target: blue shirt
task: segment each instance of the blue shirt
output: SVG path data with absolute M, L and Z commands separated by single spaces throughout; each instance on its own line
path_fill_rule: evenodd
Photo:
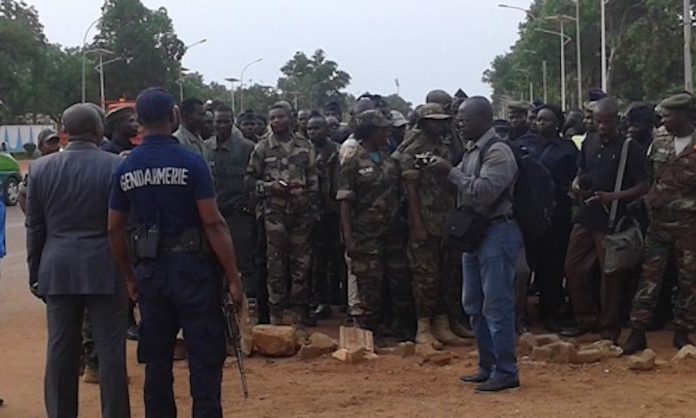
M 133 210 L 136 223 L 149 227 L 158 225 L 164 235 L 176 235 L 188 229 L 201 226 L 196 201 L 215 198 L 214 186 L 209 168 L 202 157 L 186 149 L 172 136 L 145 136 L 140 146 L 136 147 L 118 168 L 114 176 L 109 205 L 109 209 L 121 212 L 129 212 Z

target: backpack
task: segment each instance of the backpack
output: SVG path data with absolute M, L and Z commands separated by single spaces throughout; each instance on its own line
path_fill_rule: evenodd
M 507 144 L 513 152 L 518 168 L 518 176 L 515 183 L 513 201 L 513 207 L 515 218 L 522 231 L 525 243 L 534 242 L 541 238 L 550 227 L 554 206 L 554 184 L 550 172 L 540 161 L 529 154 L 527 150 L 508 141 L 500 139 L 491 139 L 481 150 L 479 154 L 479 167 L 483 166 L 484 157 L 492 145 L 499 142 Z

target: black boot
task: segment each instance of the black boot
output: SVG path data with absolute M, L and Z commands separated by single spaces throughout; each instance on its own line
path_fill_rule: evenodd
M 645 332 L 644 330 L 637 328 L 633 328 L 631 333 L 625 343 L 622 347 L 624 355 L 632 355 L 638 352 L 645 350 L 647 347 L 647 342 Z
M 305 306 L 298 309 L 299 320 L 303 326 L 308 327 L 317 327 L 317 321 L 315 317 L 311 314 L 308 306 Z
M 689 339 L 687 330 L 683 328 L 677 328 L 674 333 L 673 344 L 675 348 L 680 349 L 687 345 L 694 345 L 694 343 Z

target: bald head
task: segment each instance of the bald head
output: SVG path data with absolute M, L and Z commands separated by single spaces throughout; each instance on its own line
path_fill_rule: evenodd
M 493 126 L 493 109 L 491 104 L 486 98 L 479 96 L 475 96 L 465 100 L 460 106 L 458 110 L 458 121 L 460 130 L 465 139 L 477 140 Z
M 594 113 L 601 113 L 618 115 L 619 111 L 619 107 L 617 103 L 614 99 L 607 97 L 595 102 Z
M 426 97 L 426 103 L 436 103 L 441 105 L 447 112 L 451 108 L 452 102 L 452 98 L 450 94 L 445 91 L 440 89 L 436 89 L 429 92 Z
M 68 107 L 63 113 L 62 118 L 62 122 L 64 129 L 68 135 L 70 140 L 85 140 L 97 143 L 102 139 L 104 130 L 103 117 L 93 104 L 87 103 L 80 103 Z

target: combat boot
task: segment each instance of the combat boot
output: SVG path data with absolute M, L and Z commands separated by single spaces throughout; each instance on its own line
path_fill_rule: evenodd
M 301 325 L 305 327 L 317 327 L 317 321 L 315 317 L 310 314 L 309 306 L 305 305 L 297 308 L 295 312 L 296 316 L 295 317 L 295 325 Z
M 433 334 L 442 344 L 453 346 L 466 346 L 471 345 L 472 341 L 461 338 L 453 333 L 450 328 L 450 323 L 446 315 L 439 315 L 434 318 L 433 323 Z
M 99 373 L 98 368 L 94 367 L 95 366 L 86 365 L 83 376 L 83 382 L 88 383 L 98 384 L 100 380 L 99 377 Z
M 631 333 L 625 343 L 622 347 L 624 355 L 632 355 L 641 351 L 645 350 L 647 347 L 647 342 L 645 332 L 643 329 L 637 328 L 633 328 Z
M 416 344 L 424 344 L 431 345 L 435 349 L 439 350 L 443 348 L 442 343 L 433 335 L 431 331 L 431 327 L 430 318 L 418 318 L 418 328 L 416 336 Z
M 474 338 L 475 336 L 474 332 L 466 327 L 465 324 L 458 320 L 450 320 L 449 325 L 450 330 L 457 336 L 463 338 Z
M 680 349 L 687 345 L 694 345 L 694 343 L 689 339 L 687 330 L 683 328 L 676 328 L 674 333 L 673 342 L 673 346 L 678 349 Z

